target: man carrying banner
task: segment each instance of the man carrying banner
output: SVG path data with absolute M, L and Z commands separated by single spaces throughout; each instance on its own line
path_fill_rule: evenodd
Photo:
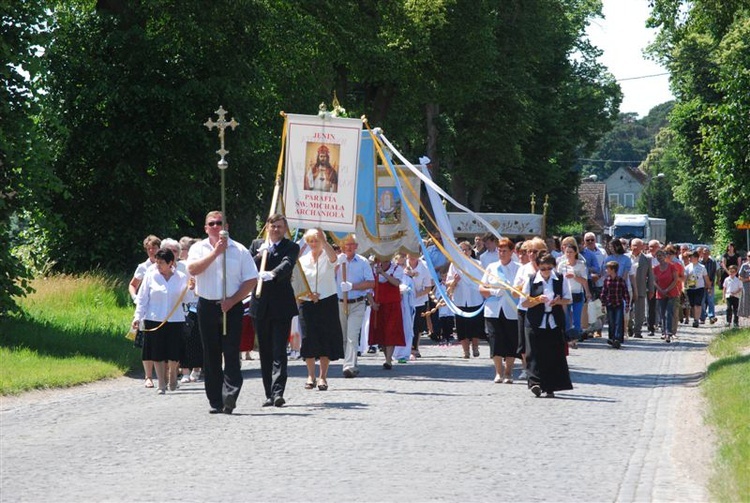
M 266 399 L 263 405 L 281 407 L 285 404 L 284 393 L 287 380 L 287 342 L 291 329 L 291 319 L 298 314 L 297 304 L 291 282 L 292 273 L 299 254 L 299 246 L 285 237 L 287 232 L 287 220 L 282 214 L 273 214 L 266 220 L 268 241 L 259 239 L 252 242 L 250 253 L 260 269 L 263 252 L 267 249 L 267 259 L 264 270 L 260 270 L 259 277 L 263 284 L 260 296 L 253 290 L 249 307 L 258 339 L 259 347 L 261 370 Z
M 365 302 L 367 294 L 374 286 L 374 276 L 371 266 L 366 258 L 356 253 L 358 243 L 355 234 L 348 234 L 341 242 L 343 253 L 339 258 L 339 266 L 336 273 L 338 287 L 339 307 L 339 315 L 344 341 L 344 356 L 343 375 L 347 378 L 356 377 L 359 373 L 357 362 L 360 332 L 366 308 Z

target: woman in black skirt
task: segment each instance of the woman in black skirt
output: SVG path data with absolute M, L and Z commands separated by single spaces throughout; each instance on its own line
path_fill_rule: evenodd
M 337 256 L 321 229 L 310 229 L 303 236 L 311 252 L 300 257 L 299 261 L 305 274 L 310 291 L 299 307 L 299 321 L 302 340 L 300 351 L 301 357 L 305 360 L 308 372 L 308 377 L 304 388 L 313 389 L 317 386 L 320 391 L 328 390 L 327 375 L 330 361 L 334 361 L 344 357 L 342 332 L 339 320 L 339 307 L 335 276 Z M 320 363 L 319 378 L 315 380 L 315 362 L 317 358 Z
M 455 305 L 463 311 L 475 313 L 481 309 L 484 300 L 479 290 L 478 278 L 464 277 L 463 273 L 452 263 L 449 268 L 446 283 L 448 290 L 452 292 L 452 299 Z M 471 343 L 474 358 L 480 354 L 479 347 L 479 338 L 484 336 L 484 318 L 481 312 L 473 317 L 455 316 L 457 338 L 461 344 L 463 351 L 463 358 L 470 358 L 469 348 Z M 467 258 L 480 268 L 482 264 L 470 256 L 473 252 L 471 245 L 468 241 L 461 241 L 458 245 Z
M 529 388 L 537 398 L 544 392 L 548 398 L 554 398 L 554 391 L 567 390 L 572 388 L 565 352 L 566 343 L 565 336 L 565 318 L 564 307 L 571 302 L 572 296 L 566 282 L 554 272 L 556 260 L 551 254 L 544 254 L 537 258 L 538 272 L 524 283 L 523 292 L 529 296 L 523 300 L 522 305 L 527 308 L 526 321 L 526 359 Z

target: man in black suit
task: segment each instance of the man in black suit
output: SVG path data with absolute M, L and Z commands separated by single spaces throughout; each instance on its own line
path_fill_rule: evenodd
M 291 278 L 300 250 L 298 245 L 285 237 L 288 229 L 287 222 L 282 214 L 274 214 L 267 219 L 267 240 L 255 240 L 249 249 L 259 270 L 264 251 L 268 253 L 265 269 L 258 274 L 263 283 L 260 297 L 253 290 L 249 306 L 256 334 L 258 338 L 262 376 L 266 397 L 263 406 L 272 406 L 281 407 L 285 404 L 284 394 L 287 378 L 287 342 L 291 328 L 291 321 L 298 311 Z

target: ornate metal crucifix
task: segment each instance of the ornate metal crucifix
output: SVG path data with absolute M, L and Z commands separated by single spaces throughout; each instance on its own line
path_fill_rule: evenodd
M 225 206 L 225 171 L 228 166 L 225 156 L 230 152 L 225 149 L 225 131 L 227 127 L 231 127 L 233 131 L 239 124 L 233 117 L 229 122 L 225 118 L 226 112 L 221 105 L 215 113 L 219 116 L 218 121 L 213 121 L 210 117 L 204 124 L 210 132 L 215 126 L 219 132 L 220 149 L 215 152 L 221 157 L 217 164 L 221 174 L 221 209 L 223 222 L 220 237 L 228 239 L 228 233 L 226 230 L 226 222 L 227 220 Z M 223 284 L 222 301 L 226 299 L 226 271 L 226 248 L 223 255 Z M 226 311 L 223 314 L 223 335 L 227 334 L 227 320 Z

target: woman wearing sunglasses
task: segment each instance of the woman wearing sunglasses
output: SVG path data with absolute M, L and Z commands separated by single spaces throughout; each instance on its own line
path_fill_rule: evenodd
M 563 278 L 555 273 L 556 261 L 551 254 L 543 254 L 536 259 L 538 271 L 526 279 L 523 289 L 526 296 L 520 305 L 527 309 L 525 339 L 527 380 L 528 387 L 537 398 L 544 392 L 547 398 L 554 398 L 554 391 L 567 390 L 572 388 L 565 352 L 565 314 L 564 309 L 573 299 L 568 285 Z

